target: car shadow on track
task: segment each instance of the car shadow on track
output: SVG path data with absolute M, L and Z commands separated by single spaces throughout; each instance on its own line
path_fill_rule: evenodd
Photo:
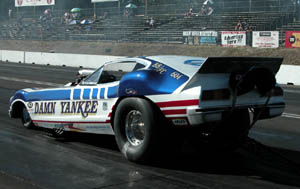
M 277 148 L 272 148 L 262 144 L 254 140 L 250 139 L 247 142 L 234 152 L 222 152 L 202 150 L 191 148 L 188 143 L 183 145 L 175 152 L 168 155 L 157 154 L 157 158 L 156 158 L 144 165 L 134 165 L 142 168 L 175 171 L 182 171 L 188 173 L 199 174 L 229 175 L 250 177 L 254 179 L 269 181 L 274 183 L 300 187 L 300 152 Z M 60 142 L 77 142 L 86 144 L 118 153 L 118 148 L 114 138 L 114 136 L 86 134 L 75 133 L 77 134 L 72 134 L 63 139 L 59 139 Z
M 161 161 L 152 162 L 150 165 L 162 168 L 198 173 L 203 173 L 219 175 L 228 175 L 245 176 L 259 179 L 260 180 L 270 181 L 275 183 L 300 187 L 300 152 L 277 148 L 273 148 L 262 144 L 252 139 L 250 139 L 238 149 L 232 152 L 222 152 L 202 150 L 197 150 L 186 152 L 182 151 L 171 157 L 167 157 Z M 170 159 L 176 160 L 171 162 Z

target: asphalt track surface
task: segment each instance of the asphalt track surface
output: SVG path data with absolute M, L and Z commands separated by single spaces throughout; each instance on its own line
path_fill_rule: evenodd
M 0 183 L 0 189 L 11 188 L 21 189 L 50 188 L 94 189 L 103 188 L 230 188 L 300 188 L 300 88 L 296 87 L 284 86 L 287 107 L 283 116 L 271 120 L 259 121 L 251 131 L 250 136 L 253 140 L 249 139 L 240 149 L 231 153 L 212 153 L 208 154 L 203 151 L 194 149 L 188 145 L 183 146 L 174 154 L 166 158 L 162 157 L 147 165 L 139 165 L 126 161 L 118 150 L 113 136 L 75 134 L 66 139 L 57 140 L 48 136 L 43 130 L 28 130 L 22 127 L 19 119 L 10 119 L 7 114 L 9 98 L 19 89 L 30 87 L 49 87 L 73 81 L 78 68 L 17 64 L 0 62 Z

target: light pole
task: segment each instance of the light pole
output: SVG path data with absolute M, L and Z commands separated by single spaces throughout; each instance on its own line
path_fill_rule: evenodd
M 145 16 L 147 16 L 148 6 L 148 2 L 149 1 L 145 0 Z
M 121 14 L 121 2 L 120 1 L 122 0 L 118 0 L 118 7 L 119 17 Z
M 251 12 L 252 5 L 252 1 L 250 0 L 249 1 L 249 12 Z

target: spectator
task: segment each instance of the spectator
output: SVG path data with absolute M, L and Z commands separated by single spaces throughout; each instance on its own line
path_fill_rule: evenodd
M 18 15 L 20 16 L 17 16 L 17 29 L 18 31 L 22 31 L 23 29 L 23 21 L 22 16 Z
M 203 4 L 204 5 L 213 5 L 214 4 L 213 0 L 205 0 Z
M 108 12 L 106 12 L 108 11 L 104 12 L 103 19 L 109 18 L 108 17 Z
M 214 9 L 212 7 L 208 6 L 207 11 L 207 15 L 211 15 L 213 13 Z
M 149 22 L 150 27 L 152 27 L 153 29 L 155 21 L 152 16 Z
M 193 9 L 192 6 L 186 14 L 187 17 L 189 17 L 193 15 Z
M 71 20 L 70 15 L 68 12 L 65 12 L 63 18 L 65 23 L 68 24 L 69 24 L 70 20 Z
M 240 31 L 244 30 L 243 29 L 243 27 L 241 22 L 240 19 L 235 27 L 235 30 Z
M 71 15 L 71 19 L 74 20 L 80 20 L 82 17 L 81 12 L 73 12 Z
M 127 9 L 124 11 L 124 17 L 128 17 L 127 18 L 129 17 L 129 13 Z
M 206 6 L 204 4 L 200 9 L 198 16 L 199 15 L 206 15 Z
M 247 31 L 249 30 L 249 25 L 245 20 L 241 23 L 242 27 L 242 30 Z
M 44 16 L 48 18 L 51 18 L 52 16 L 51 9 L 46 9 L 44 12 Z
M 12 9 L 10 7 L 8 10 L 8 18 L 11 19 L 12 17 Z

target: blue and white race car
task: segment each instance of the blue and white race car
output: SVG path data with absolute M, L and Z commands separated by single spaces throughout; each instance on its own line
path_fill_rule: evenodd
M 189 131 L 198 140 L 202 140 L 206 142 L 234 145 L 247 136 L 249 130 L 257 120 L 271 118 L 279 116 L 283 113 L 285 105 L 283 95 L 283 91 L 276 82 L 275 76 L 279 69 L 282 62 L 281 58 L 227 57 L 212 57 L 206 58 L 182 56 L 149 56 L 147 57 L 123 58 L 105 64 L 78 83 L 60 88 L 32 89 L 25 89 L 17 91 L 15 95 L 11 97 L 9 115 L 13 118 L 21 118 L 23 125 L 28 128 L 39 127 L 48 129 L 59 135 L 69 131 L 115 135 L 116 141 L 120 150 L 128 160 L 139 162 L 148 160 L 155 154 L 156 150 L 167 144 L 172 146 L 172 140 L 180 141 L 182 136 L 172 137 L 173 133 Z

